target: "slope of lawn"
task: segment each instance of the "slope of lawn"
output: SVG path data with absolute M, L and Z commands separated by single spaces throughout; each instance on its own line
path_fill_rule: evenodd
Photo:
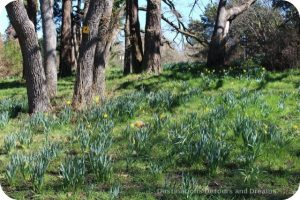
M 281 72 L 266 72 L 263 68 L 229 69 L 217 73 L 204 68 L 199 64 L 184 64 L 168 65 L 161 76 L 141 75 L 131 75 L 123 77 L 121 69 L 109 69 L 107 73 L 107 102 L 98 106 L 99 98 L 93 98 L 94 104 L 90 109 L 79 112 L 73 111 L 70 106 L 73 89 L 73 78 L 67 78 L 59 81 L 57 98 L 52 100 L 53 111 L 45 114 L 39 113 L 30 118 L 26 113 L 27 106 L 24 82 L 20 78 L 0 79 L 0 182 L 7 194 L 16 199 L 81 199 L 200 199 L 284 199 L 290 197 L 297 189 L 300 179 L 300 70 L 292 70 Z

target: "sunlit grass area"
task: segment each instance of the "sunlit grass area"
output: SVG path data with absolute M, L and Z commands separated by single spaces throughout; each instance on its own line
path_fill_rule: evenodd
M 24 81 L 19 78 L 0 80 L 0 182 L 7 194 L 16 199 L 181 199 L 282 199 L 290 197 L 297 189 L 300 177 L 300 70 L 292 70 L 281 72 L 268 72 L 262 68 L 228 69 L 218 72 L 206 69 L 201 64 L 180 64 L 165 66 L 164 72 L 160 76 L 146 75 L 148 74 L 123 76 L 122 71 L 116 68 L 107 71 L 107 101 L 100 106 L 96 97 L 93 106 L 86 110 L 79 112 L 72 111 L 70 104 L 72 97 L 74 78 L 60 79 L 58 86 L 58 96 L 52 100 L 53 111 L 45 114 L 40 113 L 30 117 L 26 114 L 27 110 L 26 91 Z

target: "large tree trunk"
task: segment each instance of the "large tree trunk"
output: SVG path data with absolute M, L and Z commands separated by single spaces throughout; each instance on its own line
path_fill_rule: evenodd
M 228 35 L 230 27 L 231 22 L 239 15 L 241 14 L 249 8 L 256 0 L 245 0 L 245 2 L 238 6 L 235 6 L 229 9 L 226 9 L 227 0 L 220 0 L 219 3 L 217 13 L 217 17 L 215 21 L 215 25 L 212 37 L 210 42 L 208 55 L 207 62 L 207 66 L 211 67 L 215 67 L 217 68 L 225 65 L 226 49 L 226 44 L 228 39 Z
M 53 11 L 54 0 L 40 0 L 43 29 L 43 36 L 44 58 L 44 66 L 47 84 L 47 86 L 48 94 L 50 98 L 55 97 L 57 90 L 57 76 L 56 55 L 56 49 L 57 45 L 56 34 L 56 27 L 55 27 Z
M 92 97 L 93 75 L 93 71 L 95 51 L 97 43 L 98 31 L 99 24 L 100 20 L 103 10 L 104 5 L 102 0 L 95 0 L 90 2 L 87 14 L 85 20 L 83 24 L 83 33 L 82 42 L 80 46 L 78 63 L 76 79 L 73 98 L 73 107 L 77 109 L 81 109 L 90 104 Z
M 120 19 L 124 14 L 124 9 L 122 8 L 112 14 L 112 8 L 113 4 L 106 4 L 107 6 L 104 12 L 100 23 L 98 37 L 99 35 L 99 40 L 97 44 L 94 66 L 93 89 L 94 96 L 100 97 L 101 102 L 105 102 L 105 90 L 106 86 L 105 81 L 105 70 L 109 59 L 111 47 L 115 41 L 120 30 L 119 27 L 120 23 Z
M 61 40 L 60 65 L 59 69 L 60 76 L 64 77 L 72 75 L 72 70 L 74 62 L 73 58 L 72 57 L 72 20 L 71 16 L 72 8 L 72 0 L 63 0 L 63 16 L 62 25 L 61 36 Z
M 100 20 L 100 24 L 98 34 L 98 40 L 95 55 L 93 74 L 93 96 L 98 97 L 100 97 L 102 103 L 105 99 L 105 77 L 106 57 L 105 53 L 106 55 L 105 49 L 106 51 L 106 45 L 110 36 L 110 27 L 112 12 L 113 5 L 113 1 L 109 0 L 104 0 L 105 7 Z
M 46 80 L 42 63 L 42 59 L 40 50 L 38 42 L 38 38 L 34 27 L 27 14 L 24 6 L 22 1 L 18 0 L 10 3 L 6 7 L 7 11 L 10 21 L 17 33 L 22 53 L 23 60 L 23 64 L 26 71 L 26 75 L 25 75 L 27 90 L 29 110 L 30 113 L 40 112 L 47 111 L 50 107 L 50 102 L 47 93 Z
M 160 52 L 161 44 L 161 0 L 148 0 L 147 3 L 146 29 L 145 32 L 145 48 L 143 66 L 146 70 L 148 73 L 152 73 L 159 74 L 161 71 L 161 50 Z
M 81 21 L 85 21 L 85 20 L 88 10 L 90 2 L 90 0 L 85 0 L 84 3 L 83 17 L 83 20 Z
M 84 14 L 82 9 L 81 8 L 82 1 L 81 0 L 77 0 L 76 10 L 76 14 L 73 16 L 72 21 L 72 59 L 74 62 L 73 68 L 76 69 L 77 67 L 77 62 L 79 54 L 79 47 L 81 40 L 81 25 L 83 17 Z
M 27 0 L 26 10 L 30 20 L 31 20 L 34 25 L 36 31 L 37 27 L 37 13 L 38 5 L 37 0 Z M 25 78 L 25 72 L 26 74 L 24 67 L 23 69 L 23 78 Z
M 227 0 L 220 0 L 217 13 L 217 17 L 215 23 L 213 34 L 210 41 L 208 57 L 207 64 L 210 67 L 216 67 L 223 66 L 225 63 L 225 57 L 226 51 L 225 44 L 226 46 L 227 35 L 229 28 L 229 22 L 227 22 L 227 15 L 225 5 L 226 7 Z
M 126 11 L 126 18 L 124 30 L 125 34 L 125 46 L 124 63 L 124 70 L 123 74 L 126 75 L 132 73 L 132 46 L 130 42 L 130 26 L 129 17 Z
M 132 60 L 133 72 L 136 73 L 140 73 L 144 70 L 142 69 L 143 51 L 143 46 L 140 31 L 140 26 L 138 12 L 138 0 L 126 0 L 126 11 L 129 15 L 130 27 L 130 34 L 132 49 Z
M 30 20 L 33 22 L 35 29 L 36 31 L 37 25 L 37 14 L 38 4 L 37 0 L 27 0 L 27 4 L 26 8 L 27 12 L 28 15 Z
M 83 17 L 83 10 L 81 8 L 82 0 L 78 0 L 77 3 L 77 11 L 79 15 L 79 22 L 76 22 L 76 34 L 78 46 L 79 46 L 79 45 L 81 41 L 82 34 L 81 33 L 81 24 Z

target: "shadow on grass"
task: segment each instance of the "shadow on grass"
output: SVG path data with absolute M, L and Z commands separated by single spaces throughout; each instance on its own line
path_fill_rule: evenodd
M 135 89 L 139 89 L 143 88 L 147 91 L 152 91 L 161 86 L 163 83 L 174 80 L 181 81 L 186 81 L 197 78 L 201 78 L 202 74 L 205 74 L 211 77 L 212 80 L 216 80 L 216 84 L 215 88 L 209 88 L 212 89 L 217 90 L 223 86 L 223 81 L 224 77 L 236 78 L 240 78 L 241 74 L 243 74 L 243 68 L 239 67 L 232 69 L 229 74 L 224 74 L 223 69 L 214 70 L 206 68 L 205 64 L 199 63 L 180 63 L 172 66 L 167 67 L 163 73 L 159 76 L 152 76 L 141 81 L 135 80 L 128 81 L 120 85 L 116 90 L 126 89 L 130 88 Z M 281 81 L 289 76 L 289 72 L 285 72 L 279 76 L 272 76 L 268 74 L 265 79 L 256 90 L 264 89 L 268 83 Z M 110 77 L 113 78 L 123 77 L 121 72 L 114 72 L 115 75 L 119 75 Z
M 166 82 L 174 80 L 182 81 L 186 81 L 197 78 L 200 78 L 202 73 L 208 73 L 212 75 L 212 79 L 217 80 L 215 88 L 209 88 L 212 89 L 217 90 L 223 86 L 224 73 L 222 69 L 217 70 L 212 74 L 210 69 L 209 73 L 204 63 L 178 63 L 178 64 L 170 65 L 166 67 L 164 72 L 159 76 L 153 76 L 148 78 L 141 81 L 136 80 L 128 81 L 120 85 L 116 90 L 126 89 L 130 88 L 140 90 L 142 87 L 146 92 L 153 91 L 160 88 L 160 86 Z M 267 73 L 265 78 L 255 90 L 255 91 L 265 89 L 269 83 L 280 82 L 287 78 L 290 74 L 297 76 L 300 74 L 299 72 L 294 72 L 287 71 L 280 74 L 281 75 L 271 74 Z M 243 68 L 237 67 L 230 71 L 230 73 L 226 75 L 226 77 L 239 78 L 243 72 Z M 296 81 L 292 81 L 288 80 L 287 83 L 291 83 L 295 85 L 296 89 L 300 87 L 300 83 Z M 122 72 L 114 72 L 114 74 L 119 76 L 113 76 L 110 78 L 115 78 L 122 77 Z
M 0 82 L 0 89 L 8 89 L 21 88 L 26 87 L 26 84 L 24 82 L 18 81 L 11 81 L 9 82 Z
M 161 74 L 158 78 L 157 76 L 153 77 L 150 77 L 141 81 L 136 80 L 124 82 L 120 86 L 115 89 L 115 91 L 126 89 L 134 89 L 139 91 L 142 90 L 146 92 L 147 93 L 153 91 L 158 91 L 156 90 L 162 89 L 162 84 L 167 83 L 174 80 L 179 81 L 186 81 L 197 78 L 200 78 L 200 74 L 195 74 L 189 73 L 187 74 Z M 220 77 L 215 77 L 216 81 L 216 85 L 213 87 L 207 87 L 201 89 L 208 91 L 209 90 L 217 90 L 223 87 L 224 83 L 223 79 Z M 201 81 L 200 79 L 199 82 Z
M 271 83 L 277 82 L 281 81 L 289 76 L 289 74 L 288 73 L 284 73 L 279 76 L 273 77 L 271 75 L 267 74 L 264 80 L 264 81 L 261 82 L 259 86 L 256 90 L 260 90 L 265 89 L 268 84 Z
M 123 72 L 124 71 L 118 70 L 111 70 L 109 74 L 108 72 L 108 77 L 107 75 L 106 80 L 111 80 L 118 79 L 124 77 Z

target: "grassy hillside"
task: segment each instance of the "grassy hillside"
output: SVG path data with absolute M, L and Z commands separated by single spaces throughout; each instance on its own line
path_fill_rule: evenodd
M 282 199 L 292 196 L 299 185 L 300 176 L 300 70 L 294 70 L 277 73 L 266 72 L 263 68 L 238 69 L 230 69 L 217 73 L 206 69 L 196 64 L 168 65 L 161 76 L 139 75 L 122 76 L 120 69 L 110 69 L 107 73 L 107 102 L 103 105 L 98 105 L 99 98 L 94 98 L 94 105 L 87 110 L 80 112 L 73 112 L 70 106 L 74 80 L 71 78 L 59 80 L 58 97 L 53 100 L 53 112 L 36 115 L 30 118 L 26 113 L 27 109 L 24 82 L 17 78 L 0 80 L 0 182 L 7 194 L 16 199 L 152 199 Z

